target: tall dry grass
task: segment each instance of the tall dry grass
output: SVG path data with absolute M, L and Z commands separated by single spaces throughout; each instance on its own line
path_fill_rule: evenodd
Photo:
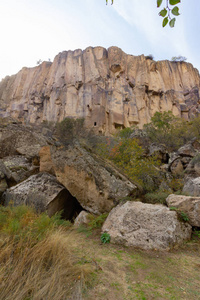
M 81 299 L 81 295 L 84 285 L 92 271 L 92 266 L 79 264 L 79 260 L 74 253 L 74 241 L 77 235 L 71 229 L 58 226 L 55 228 L 51 223 L 50 229 L 46 225 L 46 232 L 37 239 L 33 232 L 34 222 L 41 224 L 28 209 L 21 219 L 21 223 L 26 223 L 26 226 L 18 229 L 14 234 L 8 231 L 9 224 L 14 222 L 16 224 L 16 217 L 14 214 L 7 225 L 7 230 L 5 230 L 5 222 L 0 232 L 0 296 L 0 300 L 26 300 L 31 299 L 35 300 L 54 299 L 58 300 L 75 299 Z M 19 234 L 26 229 L 25 233 Z M 7 210 L 7 216 L 10 214 Z

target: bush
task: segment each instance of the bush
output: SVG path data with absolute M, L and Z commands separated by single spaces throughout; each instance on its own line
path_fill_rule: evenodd
M 183 62 L 187 60 L 187 58 L 183 56 L 174 56 L 176 57 L 172 57 L 171 60 L 174 62 Z
M 78 119 L 71 118 L 67 117 L 69 118 L 66 118 L 62 121 L 56 124 L 56 132 L 60 140 L 63 144 L 67 145 L 73 142 L 73 141 L 81 136 L 83 132 L 84 123 L 84 119 L 82 118 L 76 118 Z
M 159 191 L 151 193 L 146 193 L 144 197 L 146 203 L 159 204 L 165 204 L 166 206 L 166 198 L 169 196 L 170 192 L 162 192 Z
M 156 157 L 146 157 L 145 151 L 138 143 L 137 139 L 125 138 L 121 138 L 118 136 L 114 143 L 108 142 L 109 143 L 99 145 L 98 153 L 99 153 L 113 162 L 117 166 L 133 181 L 137 184 L 143 187 L 144 190 L 146 191 L 155 190 L 155 182 L 159 185 L 160 172 L 158 168 L 160 163 Z
M 89 216 L 90 220 L 88 224 L 89 229 L 92 229 L 90 230 L 94 229 L 101 228 L 104 222 L 108 215 L 108 213 L 104 213 L 104 214 L 98 216 L 90 215 Z
M 182 119 L 178 118 L 173 115 L 171 111 L 163 112 L 164 113 L 156 112 L 151 119 L 151 123 L 144 125 L 144 129 L 148 138 L 150 139 L 150 141 L 157 144 L 161 144 L 165 145 L 168 151 L 175 151 L 184 144 L 192 139 L 195 135 L 192 125 L 193 124 L 188 122 Z
M 50 218 L 46 213 L 43 213 L 38 215 L 33 208 L 23 205 L 22 206 L 12 207 L 6 207 L 0 206 L 0 232 L 6 235 L 12 236 L 13 238 L 29 240 L 31 245 L 32 241 L 34 243 L 44 238 L 48 232 L 60 226 L 68 228 L 71 224 L 70 222 L 61 219 L 61 213 L 57 214 Z
M 144 57 L 147 59 L 153 60 L 154 58 L 155 57 L 151 54 L 150 53 L 149 55 Z

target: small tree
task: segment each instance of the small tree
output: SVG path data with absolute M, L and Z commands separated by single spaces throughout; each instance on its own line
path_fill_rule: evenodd
M 56 133 L 57 133 L 60 140 L 60 141 L 66 145 L 70 144 L 71 143 L 76 139 L 81 136 L 81 135 L 83 131 L 84 119 L 82 118 L 78 118 L 76 119 L 68 117 L 62 121 L 56 124 Z
M 42 60 L 40 59 L 35 63 L 38 65 L 40 65 L 42 62 Z
M 148 55 L 144 57 L 147 59 L 152 60 L 154 59 L 154 56 L 151 54 Z
M 102 155 L 106 158 L 110 160 L 117 166 L 132 180 L 136 183 L 143 187 L 144 191 L 152 191 L 155 187 L 155 180 L 159 185 L 159 181 L 158 179 L 160 174 L 158 168 L 159 162 L 156 157 L 146 157 L 145 151 L 138 143 L 137 139 L 128 137 L 123 132 L 127 133 L 127 129 L 123 129 L 120 134 L 117 135 L 114 142 L 108 139 L 106 144 L 104 143 L 98 145 L 98 153 Z M 156 178 L 156 180 L 153 179 Z
M 184 62 L 188 59 L 186 57 L 182 56 L 178 56 L 176 57 L 177 56 L 173 57 L 170 59 L 174 62 Z
M 192 130 L 192 125 L 185 120 L 174 116 L 171 111 L 167 111 L 169 112 L 162 112 L 164 113 L 156 112 L 154 115 L 151 119 L 151 123 L 144 125 L 144 129 L 146 132 L 147 136 L 150 140 L 152 142 L 158 144 L 164 144 L 169 151 L 174 151 L 176 150 L 190 140 L 195 136 L 195 133 L 193 129 Z

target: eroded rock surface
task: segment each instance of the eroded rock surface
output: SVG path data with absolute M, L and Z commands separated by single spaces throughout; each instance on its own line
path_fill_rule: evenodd
M 191 196 L 200 197 L 200 177 L 194 178 L 189 178 L 189 176 L 186 180 L 186 182 L 183 188 L 183 193 L 184 193 Z
M 40 151 L 40 162 L 42 167 L 41 171 L 45 172 L 50 170 L 54 170 L 58 181 L 64 185 L 67 189 L 79 202 L 84 209 L 92 213 L 99 214 L 110 211 L 124 197 L 138 193 L 138 188 L 132 183 L 113 166 L 109 162 L 104 160 L 89 152 L 78 144 L 77 143 L 74 147 L 69 147 L 67 151 L 64 149 L 59 149 L 55 147 L 46 147 Z
M 42 212 L 47 211 L 50 217 L 57 212 L 63 210 L 63 217 L 67 219 L 71 219 L 83 209 L 81 207 L 75 198 L 66 190 L 64 186 L 59 183 L 54 176 L 46 173 L 38 173 L 40 174 L 30 176 L 28 179 L 20 183 L 15 186 L 8 189 L 6 191 L 3 195 L 4 204 L 7 205 L 11 202 L 16 206 L 25 204 L 26 205 L 33 206 L 38 212 Z
M 182 212 L 186 214 L 186 215 L 189 219 L 189 224 L 193 226 L 200 227 L 200 197 L 195 197 L 180 195 L 176 195 L 172 194 L 168 196 L 166 200 L 168 207 L 175 207 L 180 213 Z
M 117 129 L 137 124 L 141 127 L 151 119 L 155 112 L 172 111 L 174 115 L 188 119 L 199 113 L 199 100 L 200 78 L 198 71 L 191 64 L 183 62 L 155 61 L 147 58 L 143 55 L 139 56 L 128 55 L 116 47 L 111 47 L 107 50 L 101 47 L 88 47 L 83 51 L 79 49 L 74 51 L 65 51 L 57 55 L 53 62 L 44 62 L 40 65 L 33 68 L 24 68 L 15 75 L 6 77 L 0 84 L 0 117 L 11 117 L 22 121 L 38 124 L 44 121 L 60 121 L 67 117 L 84 117 L 86 128 L 93 128 L 96 132 L 111 133 Z
M 39 168 L 38 166 L 34 166 L 26 157 L 17 155 L 19 156 L 9 156 L 0 160 L 0 169 L 1 173 L 3 173 L 10 186 L 20 182 L 26 179 L 30 176 L 39 172 Z
M 90 222 L 90 220 L 89 216 L 91 216 L 91 214 L 83 210 L 82 210 L 76 218 L 74 222 L 74 226 L 77 227 L 81 226 L 81 225 L 85 226 L 89 224 L 88 223 Z
M 143 249 L 150 249 L 167 250 L 177 245 L 190 238 L 191 234 L 191 227 L 190 225 L 179 221 L 176 211 L 171 211 L 166 207 L 162 205 L 145 204 L 140 202 L 131 202 L 129 201 L 124 204 L 119 205 L 111 210 L 101 230 L 110 234 L 112 243 L 120 244 L 137 247 Z
M 6 126 L 0 126 L 0 158 L 2 158 L 13 155 L 23 155 L 28 158 L 33 159 L 34 157 L 38 157 L 40 148 L 45 145 L 47 144 L 47 142 L 43 135 L 39 134 L 40 133 L 35 132 L 33 128 L 28 126 L 24 126 L 17 124 L 9 124 Z

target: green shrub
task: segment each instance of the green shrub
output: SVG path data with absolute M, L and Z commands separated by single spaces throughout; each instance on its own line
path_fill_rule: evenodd
M 105 150 L 100 153 L 110 160 L 124 172 L 129 178 L 144 189 L 144 191 L 151 191 L 155 189 L 159 183 L 161 174 L 158 167 L 160 165 L 160 161 L 154 156 L 148 157 L 145 155 L 145 151 L 138 143 L 137 139 L 125 138 L 121 139 L 119 138 L 115 140 L 115 144 L 109 142 L 103 145 Z M 102 145 L 98 146 L 102 149 Z
M 57 214 L 50 218 L 46 213 L 37 214 L 33 208 L 23 205 L 22 206 L 12 207 L 9 206 L 7 207 L 0 206 L 0 234 L 2 234 L 17 238 L 18 239 L 25 239 L 33 242 L 33 243 L 44 238 L 48 232 L 52 230 L 61 226 L 67 228 L 70 226 L 70 222 L 61 219 L 61 213 Z
M 109 236 L 111 235 L 106 232 L 104 232 L 101 236 L 101 241 L 103 244 L 108 243 L 110 243 L 111 237 Z
M 99 216 L 89 215 L 90 220 L 88 224 L 89 229 L 92 229 L 90 230 L 94 229 L 101 228 L 104 222 L 108 215 L 108 213 L 105 213 Z
M 181 211 L 176 207 L 169 207 L 170 210 L 176 211 L 178 215 L 180 220 L 186 222 L 188 222 L 189 221 L 189 217 L 188 216 L 185 212 Z
M 144 125 L 144 129 L 148 138 L 149 138 L 151 142 L 158 144 L 164 144 L 169 151 L 176 151 L 176 150 L 194 137 L 195 137 L 195 134 L 192 123 L 191 121 L 190 123 L 185 120 L 174 116 L 171 111 L 163 112 L 164 113 L 156 112 L 151 119 L 151 123 Z
M 84 118 L 78 118 L 76 119 L 68 117 L 62 121 L 56 124 L 56 132 L 60 140 L 63 144 L 67 145 L 73 142 L 73 140 L 78 138 L 79 137 L 80 137 L 83 132 L 84 120 Z
M 166 198 L 169 196 L 170 192 L 164 192 L 159 191 L 151 193 L 146 193 L 144 197 L 145 201 L 145 202 L 154 204 L 158 203 L 159 204 L 166 204 Z
M 180 215 L 182 219 L 184 222 L 188 222 L 189 220 L 189 218 L 186 213 L 185 213 L 181 211 L 180 210 Z
M 199 228 L 197 229 L 195 229 L 193 233 L 195 237 L 198 237 L 196 238 L 200 239 L 200 232 Z
M 169 189 L 170 187 L 173 191 L 174 192 L 180 192 L 183 188 L 184 185 L 183 178 L 175 178 L 175 177 L 171 179 L 168 183 Z

